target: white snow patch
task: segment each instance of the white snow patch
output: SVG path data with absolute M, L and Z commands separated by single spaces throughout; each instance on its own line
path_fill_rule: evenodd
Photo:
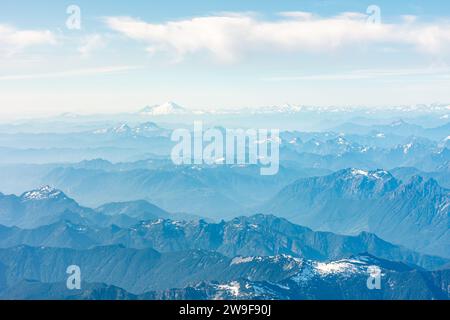
M 219 289 L 228 291 L 229 292 L 234 296 L 236 297 L 239 295 L 240 291 L 240 285 L 238 282 L 234 281 L 228 284 L 220 285 L 218 287 Z
M 340 273 L 355 273 L 357 270 L 356 266 L 348 261 L 335 261 L 337 262 L 324 263 L 318 262 L 315 266 L 316 271 L 320 274 L 323 275 L 335 274 Z
M 253 257 L 236 257 L 232 259 L 231 264 L 232 265 L 240 264 L 245 263 L 249 263 L 253 261 L 254 261 L 255 258 Z
M 410 144 L 406 144 L 403 149 L 403 153 L 406 154 L 407 154 L 413 145 L 412 143 L 408 143 Z
M 180 114 L 184 114 L 188 112 L 182 107 L 173 102 L 167 102 L 160 105 L 158 105 L 150 106 L 146 107 L 140 111 L 140 114 L 145 115 L 152 115 L 156 116 L 163 115 Z
M 62 192 L 49 186 L 44 186 L 40 188 L 32 191 L 26 192 L 22 197 L 26 200 L 37 200 L 52 199 L 57 197 L 62 194 Z
M 369 149 L 369 147 L 364 147 L 361 149 L 361 153 L 366 153 Z
M 161 224 L 164 220 L 160 218 L 161 219 L 157 219 L 157 220 L 146 223 L 142 226 L 145 228 L 150 228 L 155 225 Z
M 348 142 L 344 139 L 341 137 L 339 137 L 338 140 L 338 144 L 343 145 L 348 145 Z
M 354 169 L 352 169 L 351 173 L 353 173 L 351 174 L 355 176 L 358 175 L 369 176 L 369 172 L 364 170 Z

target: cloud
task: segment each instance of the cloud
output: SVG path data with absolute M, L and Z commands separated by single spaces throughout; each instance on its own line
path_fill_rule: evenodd
M 106 42 L 105 37 L 99 34 L 93 34 L 87 36 L 82 40 L 82 44 L 78 49 L 79 53 L 84 57 L 88 57 L 89 56 L 95 51 L 102 48 L 106 45 Z
M 238 34 L 252 27 L 253 21 L 251 18 L 244 16 L 223 16 L 200 18 L 174 22 L 169 22 L 165 24 L 151 24 L 127 17 L 112 17 L 105 19 L 110 28 L 123 34 L 133 39 L 142 41 L 149 44 L 147 51 L 151 52 L 160 51 L 169 51 L 173 52 L 179 57 L 201 51 L 207 51 L 222 61 L 233 61 L 238 54 L 240 44 L 243 35 Z
M 311 20 L 314 16 L 313 14 L 309 12 L 297 11 L 290 11 L 288 12 L 280 12 L 279 15 L 283 17 L 294 18 L 307 20 Z
M 279 19 L 273 20 L 263 20 L 249 14 L 235 14 L 201 17 L 162 23 L 149 23 L 130 17 L 106 17 L 105 21 L 109 28 L 125 36 L 146 44 L 148 52 L 166 51 L 172 53 L 181 58 L 187 55 L 202 52 L 206 52 L 221 61 L 228 62 L 233 62 L 245 54 L 252 53 L 280 51 L 285 52 L 327 52 L 331 50 L 350 49 L 371 45 L 408 46 L 418 51 L 433 54 L 440 54 L 450 49 L 450 23 L 446 22 L 423 24 L 418 23 L 414 17 L 403 17 L 398 24 L 376 24 L 367 22 L 368 15 L 352 12 L 343 13 L 334 17 L 321 17 L 305 12 L 282 12 Z
M 14 75 L 0 75 L 0 81 L 11 80 L 25 80 L 32 79 L 55 78 L 71 77 L 84 76 L 90 76 L 106 74 L 120 73 L 133 70 L 140 69 L 142 66 L 109 66 L 105 67 L 89 68 L 84 69 L 68 70 L 59 72 L 47 73 L 24 74 Z
M 19 30 L 7 25 L 0 24 L 0 55 L 6 55 L 8 56 L 20 51 L 28 47 L 40 45 L 51 45 L 56 44 L 56 38 L 52 32 L 47 30 Z
M 417 21 L 417 16 L 411 15 L 404 15 L 401 17 L 404 22 L 407 23 L 413 23 Z
M 398 69 L 368 69 L 354 70 L 347 72 L 320 74 L 316 74 L 292 76 L 269 77 L 261 79 L 264 81 L 276 82 L 289 81 L 329 81 L 352 80 L 374 79 L 378 79 L 398 77 L 427 76 L 442 78 L 447 78 L 450 74 L 450 68 L 437 68 L 433 67 L 431 68 Z

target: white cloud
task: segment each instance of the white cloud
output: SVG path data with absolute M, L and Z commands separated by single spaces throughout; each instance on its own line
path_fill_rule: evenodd
M 403 14 L 402 19 L 405 23 L 413 23 L 417 21 L 417 16 L 411 15 L 404 15 Z
M 56 38 L 52 32 L 47 30 L 19 30 L 7 25 L 0 24 L 0 55 L 11 55 L 24 49 L 28 47 L 40 45 L 51 45 L 56 43 Z
M 323 18 L 304 12 L 282 12 L 278 20 L 261 20 L 252 15 L 244 14 L 236 14 L 202 17 L 195 17 L 190 19 L 160 23 L 149 23 L 130 17 L 109 17 L 104 20 L 110 28 L 130 38 L 145 43 L 149 52 L 162 51 L 171 52 L 182 58 L 186 55 L 201 52 L 207 52 L 221 61 L 229 62 L 237 59 L 242 55 L 249 52 L 279 51 L 302 52 L 323 52 L 340 49 L 355 49 L 359 46 L 374 45 L 403 46 L 412 47 L 416 50 L 432 54 L 439 54 L 450 50 L 450 23 L 444 22 L 433 24 L 421 24 L 411 17 L 404 17 L 398 24 L 375 24 L 366 22 L 368 16 L 360 13 L 346 12 L 334 17 Z
M 72 77 L 83 76 L 89 76 L 107 74 L 120 73 L 141 68 L 140 66 L 105 66 L 107 67 L 102 67 L 79 69 L 62 71 L 58 72 L 46 73 L 24 74 L 10 75 L 0 75 L 0 81 L 11 80 L 24 80 L 31 79 L 54 78 Z
M 294 18 L 307 20 L 311 20 L 314 16 L 313 14 L 309 12 L 297 11 L 291 11 L 289 12 L 280 12 L 279 15 L 283 17 Z
M 79 53 L 84 57 L 87 57 L 91 55 L 93 51 L 103 48 L 106 44 L 106 40 L 105 40 L 104 36 L 103 36 L 99 34 L 94 34 L 86 36 L 82 40 L 82 44 L 78 49 Z
M 111 17 L 106 19 L 107 23 L 113 30 L 118 31 L 132 39 L 144 41 L 151 46 L 147 49 L 149 52 L 160 51 L 172 51 L 181 57 L 187 54 L 203 51 L 208 51 L 221 60 L 226 61 L 230 61 L 234 60 L 239 50 L 243 36 L 242 31 L 251 28 L 253 21 L 251 18 L 244 16 L 237 16 L 227 16 L 199 18 L 188 20 L 167 23 L 159 25 L 146 23 L 129 17 Z

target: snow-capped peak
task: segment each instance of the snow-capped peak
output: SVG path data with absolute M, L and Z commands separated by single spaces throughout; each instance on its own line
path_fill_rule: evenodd
M 304 261 L 301 271 L 292 277 L 291 280 L 299 284 L 306 282 L 316 277 L 321 278 L 331 276 L 348 277 L 355 274 L 360 274 L 369 275 L 375 270 L 382 272 L 383 267 L 383 261 L 369 255 L 361 255 L 347 259 L 343 259 L 335 261 L 324 262 L 308 260 Z M 398 265 L 393 265 L 392 268 L 398 268 Z
M 122 124 L 112 129 L 112 131 L 116 133 L 120 133 L 129 132 L 131 129 L 128 125 L 124 123 L 125 124 Z
M 290 103 L 284 103 L 286 104 L 272 106 L 268 107 L 264 107 L 254 110 L 254 113 L 294 113 L 302 111 L 302 107 L 289 104 Z
M 389 174 L 387 171 L 383 170 L 379 170 L 369 171 L 358 169 L 351 169 L 351 174 L 353 177 L 362 176 L 375 179 L 382 179 L 387 176 L 389 176 Z
M 111 128 L 104 128 L 93 131 L 93 134 L 100 134 L 119 133 L 117 134 L 127 133 L 131 131 L 131 127 L 130 127 L 125 123 L 123 123 Z
M 406 154 L 407 154 L 412 147 L 413 147 L 413 143 L 409 143 L 403 146 L 403 153 Z
M 161 129 L 156 123 L 152 122 L 145 122 L 134 127 L 130 127 L 129 125 L 124 123 L 114 127 L 98 129 L 92 132 L 92 133 L 97 135 L 106 134 L 132 134 L 132 133 L 136 134 L 140 134 L 151 133 L 156 132 Z
M 354 273 L 358 272 L 358 261 L 341 260 L 339 261 L 333 261 L 328 263 L 324 262 L 319 262 L 315 263 L 314 268 L 317 273 L 323 276 L 331 274 L 335 274 Z
M 139 113 L 143 115 L 162 115 L 179 114 L 186 113 L 185 109 L 179 105 L 175 103 L 170 101 L 159 105 L 148 106 L 142 109 Z
M 238 297 L 240 292 L 240 286 L 239 282 L 235 281 L 232 281 L 231 283 L 218 285 L 218 289 L 227 291 L 233 296 Z
M 56 198 L 64 194 L 61 191 L 47 185 L 34 190 L 30 191 L 27 192 L 22 195 L 22 199 L 27 200 L 43 200 Z
M 348 145 L 349 143 L 346 139 L 341 136 L 340 135 L 337 139 L 337 143 L 341 145 Z
M 354 176 L 362 175 L 367 177 L 369 176 L 369 172 L 364 170 L 356 169 L 352 169 L 351 174 L 352 172 L 353 177 Z

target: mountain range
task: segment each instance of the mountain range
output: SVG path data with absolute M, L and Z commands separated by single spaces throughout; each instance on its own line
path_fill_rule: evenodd
M 374 132 L 378 134 L 392 134 L 402 136 L 417 136 L 437 140 L 443 140 L 449 135 L 450 129 L 450 123 L 432 128 L 425 128 L 420 125 L 409 123 L 401 119 L 385 125 L 372 125 L 370 126 L 360 125 L 353 123 L 345 123 L 337 127 L 333 128 L 333 131 L 356 134 L 368 134 Z
M 24 193 L 21 197 L 11 196 L 0 196 L 0 208 L 5 208 L 7 203 L 12 210 L 3 210 L 0 216 L 0 222 L 5 226 L 0 226 L 0 247 L 6 248 L 24 245 L 39 247 L 52 247 L 84 249 L 108 245 L 123 245 L 129 248 L 143 249 L 152 248 L 162 252 L 170 252 L 192 250 L 203 250 L 217 252 L 229 257 L 254 255 L 269 256 L 283 254 L 322 261 L 332 259 L 341 259 L 364 251 L 382 258 L 410 263 L 429 269 L 434 269 L 449 263 L 446 259 L 420 254 L 399 246 L 395 246 L 365 231 L 355 236 L 343 236 L 328 232 L 319 232 L 293 224 L 284 219 L 273 216 L 256 215 L 236 218 L 218 223 L 208 222 L 202 219 L 186 221 L 174 220 L 171 214 L 145 201 L 106 204 L 94 210 L 80 206 L 60 191 L 47 186 Z
M 13 263 L 26 263 L 32 254 L 37 262 L 44 258 L 48 261 L 55 262 L 55 268 L 25 272 L 21 270 L 6 278 L 6 282 L 0 285 L 0 298 L 15 299 L 82 299 L 103 300 L 108 299 L 155 300 L 258 299 L 271 300 L 275 299 L 294 300 L 319 299 L 347 300 L 384 299 L 393 300 L 420 299 L 447 300 L 449 296 L 448 288 L 450 281 L 450 271 L 425 271 L 399 263 L 395 263 L 364 254 L 341 260 L 325 263 L 282 256 L 264 258 L 258 257 L 235 258 L 231 260 L 212 256 L 202 252 L 180 253 L 158 257 L 154 252 L 131 252 L 123 248 L 96 248 L 97 261 L 103 258 L 109 259 L 94 270 L 90 262 L 92 252 L 77 253 L 70 250 L 63 252 L 59 249 L 37 249 L 22 247 L 5 251 L 0 249 L 0 261 L 6 264 L 6 268 L 0 271 L 7 271 Z M 83 263 L 83 269 L 88 272 L 80 290 L 69 291 L 64 285 L 62 273 L 64 264 L 75 260 Z M 380 289 L 370 290 L 367 284 L 369 276 L 373 273 L 375 267 L 380 277 Z M 183 287 L 163 288 L 160 284 L 162 279 L 176 285 Z M 137 267 L 137 261 L 150 264 L 146 270 Z M 131 266 L 124 268 L 120 258 L 127 258 Z M 96 280 L 119 284 L 129 289 L 125 290 L 115 285 L 107 284 Z M 18 280 L 24 276 L 32 278 L 27 280 Z M 212 276 L 220 280 L 206 280 Z M 116 253 L 116 258 L 110 255 L 111 251 Z M 162 263 L 163 258 L 172 264 Z M 126 270 L 137 272 L 132 275 Z M 111 272 L 106 274 L 103 270 Z
M 49 186 L 45 186 L 26 192 L 19 196 L 13 195 L 4 195 L 0 193 L 0 224 L 7 226 L 14 226 L 22 228 L 29 229 L 45 226 L 64 220 L 86 225 L 107 226 L 112 224 L 116 224 L 120 226 L 127 226 L 135 224 L 142 220 L 170 216 L 167 212 L 150 203 L 143 201 L 116 203 L 109 203 L 102 206 L 96 210 L 81 206 L 74 200 L 65 195 L 62 191 L 56 189 Z
M 144 108 L 138 112 L 140 115 L 151 116 L 172 115 L 177 114 L 184 114 L 188 112 L 187 110 L 174 102 L 170 101 L 159 105 L 148 106 Z
M 147 107 L 137 112 L 110 115 L 80 116 L 69 114 L 50 119 L 26 120 L 0 126 L 0 202 L 0 299 L 313 299 L 448 299 L 450 260 L 450 151 L 448 105 L 396 107 L 386 109 L 318 108 L 286 104 L 253 109 L 245 108 L 206 112 L 185 108 L 170 102 Z M 212 164 L 174 165 L 170 156 L 174 143 L 170 137 L 174 128 L 192 128 L 193 121 L 204 121 L 204 128 L 215 128 L 223 132 L 228 128 L 279 128 L 280 156 L 278 175 L 261 177 L 259 165 Z M 81 268 L 82 290 L 67 290 L 68 265 L 77 265 Z M 381 288 L 370 290 L 366 284 L 374 268 L 381 270 Z
M 382 170 L 368 171 L 357 169 L 345 169 L 327 176 L 302 178 L 282 189 L 282 183 L 272 190 L 273 198 L 255 210 L 249 207 L 244 211 L 251 214 L 252 210 L 283 217 L 312 229 L 337 233 L 355 235 L 365 231 L 373 233 L 384 239 L 393 243 L 403 245 L 411 249 L 433 255 L 449 257 L 448 247 L 449 239 L 449 190 L 441 187 L 435 180 L 415 176 L 406 182 L 400 181 L 387 171 Z M 184 215 L 171 216 L 167 211 L 148 202 L 136 200 L 143 198 L 142 194 L 138 194 L 127 202 L 111 203 L 92 209 L 80 205 L 59 190 L 48 187 L 26 192 L 20 196 L 10 195 L 0 195 L 0 224 L 30 229 L 51 224 L 63 220 L 68 220 L 80 225 L 95 225 L 104 227 L 113 224 L 123 227 L 129 227 L 143 220 L 158 218 L 174 218 L 193 217 Z M 158 204 L 162 203 L 169 204 L 178 194 L 191 192 L 191 200 L 204 207 L 194 208 L 190 207 L 190 212 L 199 216 L 205 215 L 209 218 L 223 216 L 235 217 L 241 208 L 236 200 L 247 196 L 241 190 L 255 191 L 266 186 L 268 182 L 253 180 L 244 174 L 229 176 L 231 170 L 211 169 L 181 171 L 175 175 L 162 175 L 158 172 L 155 176 L 142 175 L 144 185 L 137 180 L 133 181 L 128 173 L 114 172 L 116 176 L 124 175 L 123 183 L 103 181 L 100 174 L 92 176 L 98 183 L 110 186 L 121 186 L 117 191 L 111 190 L 108 194 L 112 197 L 120 198 L 120 194 L 132 183 L 141 185 L 147 194 L 155 194 L 161 190 L 169 190 L 174 196 L 162 195 L 166 198 L 156 198 Z M 87 189 L 82 186 L 89 181 L 77 172 L 79 188 L 96 196 L 96 188 Z M 216 184 L 216 193 L 221 197 L 215 197 L 213 193 L 199 193 L 198 186 L 211 187 L 211 183 Z M 184 212 L 172 204 L 164 206 L 173 212 Z M 221 202 L 223 207 L 215 216 L 210 213 Z M 235 199 L 235 209 L 228 199 Z M 222 189 L 226 186 L 228 194 L 222 194 Z M 102 175 L 113 176 L 102 171 Z M 131 190 L 138 189 L 134 185 Z M 177 180 L 171 181 L 171 176 Z M 69 185 L 65 182 L 59 183 Z
M 450 191 L 441 187 L 435 180 L 415 176 L 405 183 L 398 180 L 388 172 L 383 170 L 367 171 L 356 169 L 345 169 L 327 176 L 301 179 L 286 187 L 264 205 L 262 211 L 266 213 L 273 213 L 317 230 L 331 231 L 344 234 L 356 234 L 363 231 L 373 232 L 384 239 L 426 253 L 449 257 L 448 243 L 450 243 L 449 219 L 450 215 Z

